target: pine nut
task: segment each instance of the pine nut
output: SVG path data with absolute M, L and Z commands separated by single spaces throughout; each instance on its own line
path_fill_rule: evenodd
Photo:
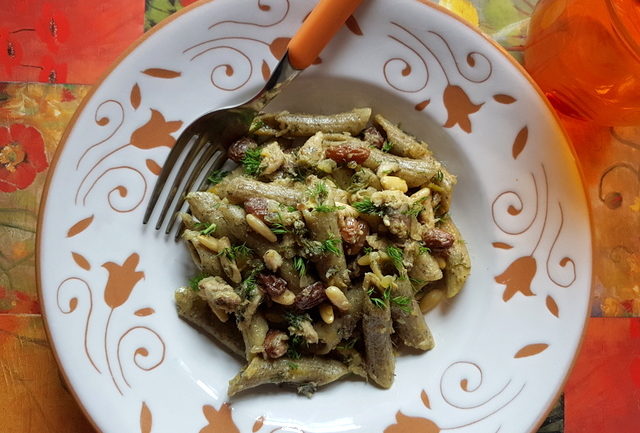
M 319 306 L 319 312 L 322 319 L 326 324 L 332 324 L 334 321 L 334 311 L 332 305 L 327 303 L 324 303 Z
M 251 229 L 262 236 L 270 242 L 277 242 L 277 237 L 263 221 L 256 217 L 252 214 L 246 214 L 245 218 L 247 223 Z
M 433 289 L 426 293 L 422 298 L 419 303 L 420 309 L 423 314 L 431 310 L 439 304 L 443 300 L 444 296 L 444 291 L 440 289 Z
M 274 272 L 283 264 L 282 256 L 275 250 L 271 249 L 264 252 L 263 258 L 264 262 L 268 269 Z
M 218 252 L 222 249 L 219 240 L 213 237 L 209 236 L 199 235 L 197 238 L 198 242 L 205 247 L 210 250 L 217 253 Z
M 350 303 L 343 292 L 338 287 L 334 286 L 330 286 L 325 289 L 325 293 L 330 302 L 334 305 L 339 309 L 343 311 L 348 311 L 351 307 Z
M 436 260 L 440 269 L 444 269 L 446 266 L 446 261 L 443 257 L 437 256 L 436 255 Z
M 291 305 L 294 303 L 295 299 L 295 295 L 292 291 L 287 289 L 284 293 L 278 296 L 274 297 L 271 298 L 272 301 L 281 305 L 285 305 L 286 306 Z
M 400 177 L 392 176 L 383 176 L 380 180 L 382 187 L 386 190 L 396 190 L 405 193 L 408 191 L 408 187 L 406 181 Z

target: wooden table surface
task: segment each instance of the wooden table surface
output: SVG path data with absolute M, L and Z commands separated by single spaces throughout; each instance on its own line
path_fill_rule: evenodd
M 146 30 L 192 0 L 105 0 L 98 2 L 75 0 L 0 0 L 0 137 L 0 152 L 6 144 L 7 134 L 25 134 L 16 124 L 33 128 L 33 159 L 42 162 L 32 169 L 10 173 L 0 162 L 0 360 L 2 379 L 0 433 L 55 432 L 90 432 L 94 431 L 65 386 L 47 340 L 41 315 L 35 280 L 34 246 L 38 208 L 46 171 L 68 121 L 91 86 L 112 61 Z M 565 118 L 563 122 L 576 148 L 585 177 L 594 223 L 594 244 L 593 309 L 582 351 L 560 401 L 539 432 L 594 433 L 635 433 L 640 431 L 640 318 L 640 263 L 640 127 L 607 128 Z M 526 25 L 535 0 L 440 0 L 441 4 L 469 20 L 494 37 L 519 59 L 526 34 Z

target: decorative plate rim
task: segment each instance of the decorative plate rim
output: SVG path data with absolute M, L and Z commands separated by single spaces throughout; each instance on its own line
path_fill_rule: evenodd
M 112 63 L 92 86 L 72 116 L 60 140 L 47 172 L 39 207 L 36 234 L 37 238 L 35 251 L 36 257 L 36 285 L 42 308 L 42 314 L 45 331 L 60 372 L 70 391 L 85 416 L 95 430 L 102 432 L 78 395 L 70 380 L 58 354 L 58 348 L 51 334 L 46 308 L 43 301 L 43 285 L 41 268 L 42 252 L 42 229 L 44 222 L 44 215 L 54 174 L 70 134 L 74 130 L 79 117 L 84 111 L 86 106 L 114 70 L 142 44 L 182 15 L 193 12 L 200 7 L 216 0 L 198 0 L 198 1 L 176 12 L 143 34 L 135 41 Z M 589 227 L 590 245 L 592 252 L 594 236 L 593 215 L 589 202 L 584 173 L 573 145 L 557 114 L 542 91 L 521 64 L 514 59 L 502 46 L 479 29 L 449 10 L 428 0 L 412 0 L 420 3 L 461 23 L 491 45 L 505 59 L 526 79 L 546 108 L 546 113 L 550 115 L 561 134 L 570 153 L 580 181 L 584 201 L 587 205 L 586 221 Z M 571 356 L 567 372 L 559 383 L 551 402 L 540 415 L 529 433 L 535 433 L 556 403 L 564 388 L 584 342 L 593 294 L 593 285 L 590 284 L 588 302 L 575 352 Z M 592 264 L 588 263 L 590 281 L 592 277 Z

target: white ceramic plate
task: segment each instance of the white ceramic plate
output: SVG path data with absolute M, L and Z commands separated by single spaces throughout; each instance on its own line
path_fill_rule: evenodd
M 426 354 L 400 356 L 393 388 L 385 391 L 359 381 L 346 381 L 326 387 L 309 400 L 275 387 L 243 394 L 229 403 L 226 383 L 240 368 L 238 361 L 176 317 L 172 294 L 193 272 L 184 247 L 141 225 L 142 214 L 162 162 L 181 129 L 206 110 L 242 101 L 261 87 L 286 43 L 315 3 L 310 0 L 218 0 L 187 9 L 147 35 L 118 64 L 86 100 L 69 129 L 48 180 L 39 229 L 39 278 L 46 321 L 59 362 L 79 401 L 99 429 L 105 432 L 229 433 L 236 432 L 406 432 L 513 433 L 533 431 L 559 393 L 580 341 L 588 311 L 591 257 L 588 210 L 575 160 L 557 120 L 525 74 L 507 55 L 473 29 L 437 7 L 415 0 L 368 0 L 310 69 L 272 107 L 324 113 L 368 105 L 426 141 L 459 179 L 452 212 L 468 244 L 474 268 L 463 292 L 453 301 L 427 315 L 438 346 Z

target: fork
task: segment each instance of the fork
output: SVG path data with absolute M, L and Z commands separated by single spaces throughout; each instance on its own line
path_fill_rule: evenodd
M 172 173 L 176 172 L 159 215 L 155 229 L 160 230 L 167 216 L 171 215 L 164 234 L 169 234 L 173 228 L 178 211 L 183 207 L 185 195 L 192 190 L 196 181 L 212 170 L 219 169 L 226 161 L 226 148 L 236 140 L 248 134 L 252 122 L 256 115 L 264 109 L 266 105 L 279 95 L 284 88 L 315 60 L 325 46 L 359 5 L 362 0 L 320 0 L 288 44 L 287 52 L 277 65 L 266 84 L 257 94 L 241 105 L 222 108 L 202 115 L 183 130 L 167 157 L 162 170 L 156 182 L 143 218 L 143 224 L 147 224 Z M 199 191 L 205 186 L 207 181 L 205 176 L 197 187 Z M 183 156 L 182 163 L 177 167 L 178 160 Z M 175 239 L 179 237 L 179 229 Z

